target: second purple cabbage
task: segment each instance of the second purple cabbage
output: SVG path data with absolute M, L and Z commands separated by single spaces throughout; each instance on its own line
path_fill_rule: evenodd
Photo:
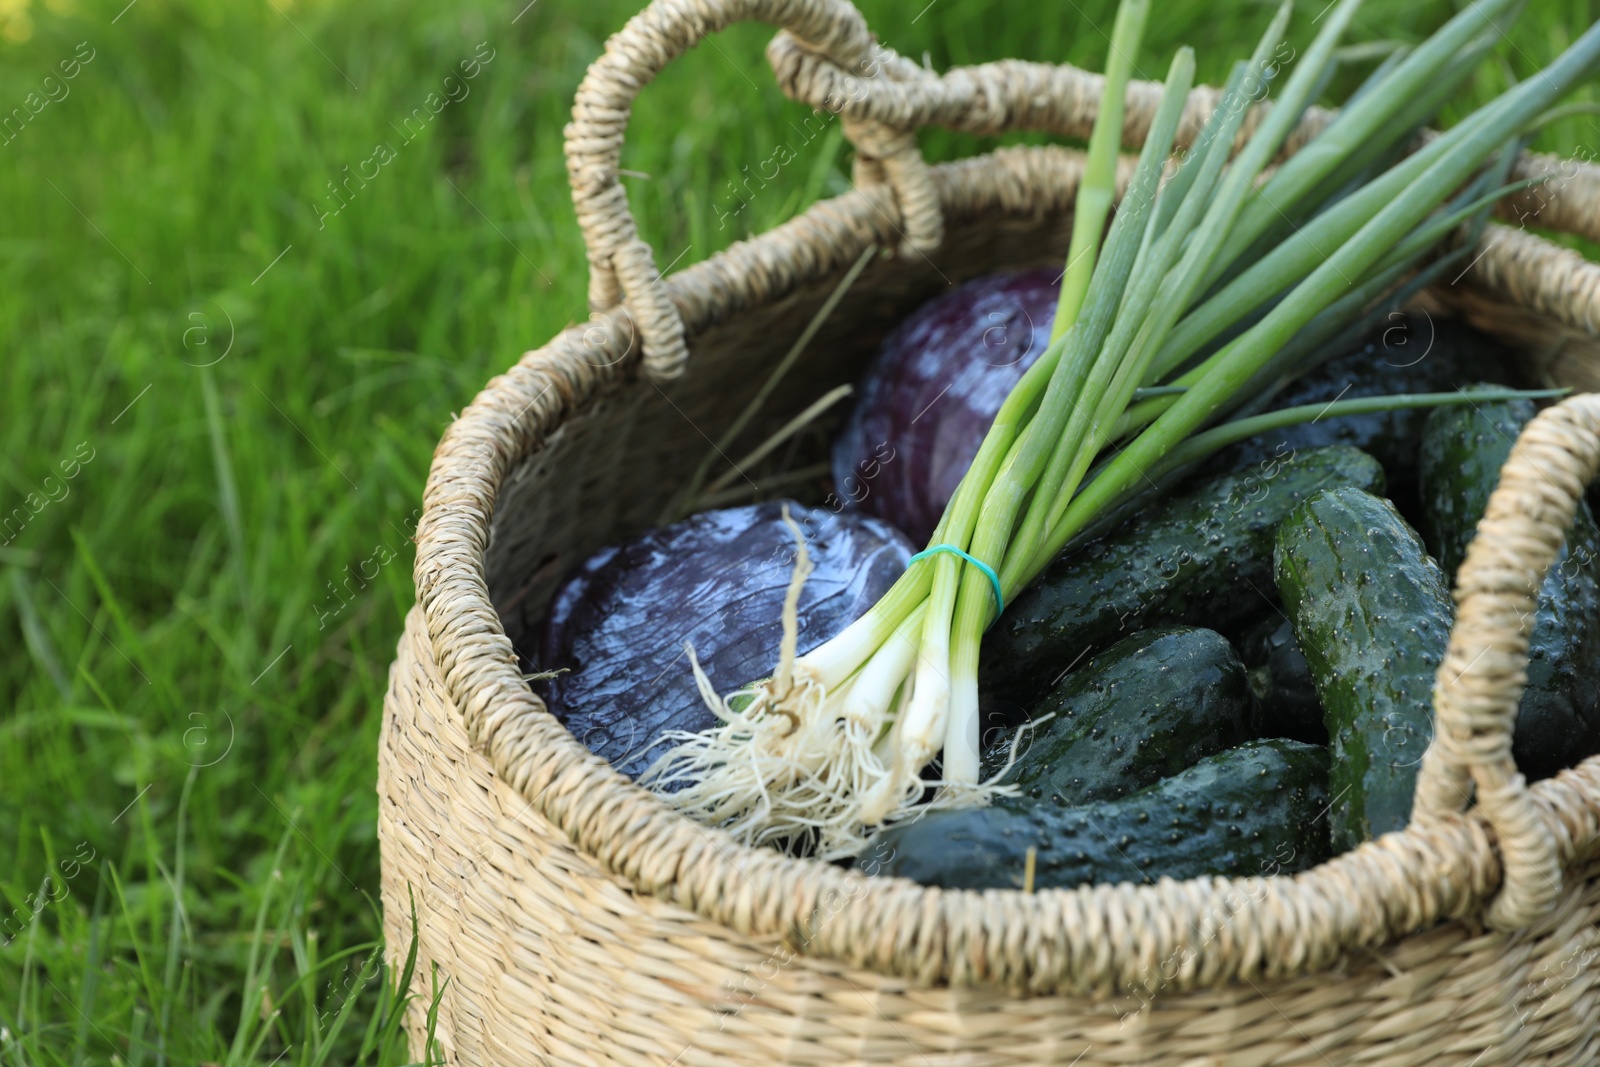
M 922 306 L 886 338 L 859 385 L 855 407 L 831 454 L 833 474 L 839 500 L 890 521 L 920 545 L 927 542 L 1007 394 L 1047 346 L 1059 291 L 1060 268 L 1051 267 L 996 274 L 970 281 Z

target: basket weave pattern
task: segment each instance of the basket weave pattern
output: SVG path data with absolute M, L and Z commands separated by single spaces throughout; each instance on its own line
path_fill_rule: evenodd
M 1178 1062 L 1593 1063 L 1599 1050 L 1600 757 L 1528 789 L 1511 762 L 1509 742 L 1527 644 L 1519 625 L 1600 457 L 1600 399 L 1579 396 L 1540 416 L 1520 441 L 1458 580 L 1458 620 L 1437 693 L 1438 729 L 1422 770 L 1413 825 L 1295 877 L 1189 880 L 1023 893 L 941 891 L 745 848 L 678 815 L 594 757 L 549 715 L 518 674 L 515 650 L 562 577 L 591 551 L 652 523 L 679 478 L 755 389 L 774 337 L 793 337 L 864 249 L 897 250 L 869 266 L 808 351 L 802 388 L 780 390 L 769 415 L 786 419 L 822 390 L 851 379 L 883 333 L 934 291 L 994 268 L 1060 261 L 1082 156 L 1059 148 L 1015 148 L 940 167 L 921 162 L 911 132 L 928 121 L 987 131 L 1019 125 L 1083 134 L 1092 125 L 1098 78 L 1073 69 L 1007 62 L 935 75 L 873 46 L 857 13 L 842 0 L 658 0 L 612 40 L 579 91 L 567 156 L 591 265 L 591 322 L 567 330 L 490 383 L 441 441 L 427 491 L 415 573 L 418 594 L 392 671 L 380 755 L 380 832 L 389 951 L 404 954 L 414 898 L 421 941 L 412 1033 L 419 1040 L 432 966 L 448 979 L 438 1032 L 454 1064 L 1074 1063 Z M 768 51 L 786 93 L 836 108 L 857 148 L 857 190 L 667 278 L 635 231 L 615 173 L 631 97 L 669 60 L 730 20 L 759 17 L 785 27 Z M 1484 327 L 1506 322 L 1548 375 L 1568 368 L 1595 330 L 1600 271 L 1539 237 L 1492 225 L 1466 286 L 1432 295 Z M 1564 185 L 1539 222 L 1593 235 L 1600 227 L 1600 173 L 1531 155 L 1518 170 L 1562 174 Z M 1138 143 L 1154 105 L 1151 86 L 1133 87 L 1124 142 Z M 1289 148 L 1328 121 L 1310 112 Z M 1198 90 L 1190 113 L 1203 115 L 1214 91 Z

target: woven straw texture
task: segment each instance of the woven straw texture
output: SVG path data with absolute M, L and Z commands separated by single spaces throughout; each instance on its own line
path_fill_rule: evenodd
M 379 756 L 383 897 L 390 954 L 403 958 L 416 916 L 420 952 L 409 1026 L 418 1059 L 433 976 L 444 982 L 436 1033 L 451 1064 L 880 1064 L 1187 1063 L 1594 1064 L 1600 1053 L 1600 757 L 1529 788 L 1511 762 L 1509 739 L 1524 667 L 1531 600 L 1600 461 L 1600 397 L 1577 396 L 1543 413 L 1519 441 L 1457 581 L 1458 619 L 1436 693 L 1436 737 L 1423 764 L 1412 825 L 1295 877 L 1212 879 L 1043 891 L 940 891 L 750 849 L 681 817 L 593 756 L 550 716 L 519 675 L 516 652 L 562 577 L 595 549 L 651 525 L 680 480 L 753 394 L 768 368 L 864 251 L 881 248 L 764 411 L 779 422 L 857 372 L 888 328 L 947 285 L 999 268 L 1061 261 L 1083 158 L 1059 148 L 1011 148 L 959 163 L 926 166 L 911 133 L 930 122 L 989 132 L 1022 126 L 1084 135 L 1092 125 L 1100 78 L 1074 69 L 1005 62 L 936 75 L 877 47 L 845 0 L 658 0 L 611 40 L 580 89 L 568 138 L 569 171 L 591 261 L 591 315 L 493 380 L 443 437 L 428 483 L 415 572 L 418 596 L 392 669 Z M 856 190 L 669 278 L 657 274 L 615 178 L 631 98 L 671 59 L 728 22 L 752 17 L 783 27 L 768 53 L 786 93 L 839 114 L 857 147 Z M 1582 386 L 1594 382 L 1600 270 L 1540 237 L 1495 224 L 1459 283 L 1430 291 L 1429 304 L 1514 340 L 1538 376 Z M 1517 171 L 1551 174 L 1538 224 L 1600 237 L 1600 172 L 1530 155 Z M 1131 91 L 1124 143 L 1139 143 L 1156 89 L 1139 83 Z M 1289 142 L 1291 151 L 1330 117 L 1311 111 Z M 1216 99 L 1203 88 L 1191 102 L 1191 125 Z

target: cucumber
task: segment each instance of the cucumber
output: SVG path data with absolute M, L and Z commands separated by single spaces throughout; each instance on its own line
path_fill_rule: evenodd
M 1518 766 L 1531 781 L 1550 776 L 1600 749 L 1600 558 L 1600 531 L 1587 504 L 1581 501 L 1563 549 L 1541 587 L 1529 644 L 1528 682 L 1518 710 L 1512 750 Z M 1422 533 L 1448 575 L 1458 569 L 1517 435 L 1537 411 L 1532 402 L 1523 400 L 1438 409 L 1426 420 L 1418 466 L 1422 488 Z
M 1381 492 L 1384 472 L 1373 458 L 1355 449 L 1341 446 L 1271 456 L 1253 468 L 1216 477 L 1190 491 L 1154 504 L 1105 537 L 1056 558 L 1031 587 L 1018 595 L 984 637 L 979 680 L 991 699 L 1029 707 L 1079 654 L 1101 650 L 1133 632 L 1161 623 L 1204 625 L 1231 637 L 1273 603 L 1271 560 L 1274 530 L 1297 503 L 1330 486 L 1352 486 Z
M 1409 817 L 1418 767 L 1433 730 L 1431 695 L 1452 622 L 1453 608 L 1442 571 L 1427 553 L 1420 538 L 1390 502 L 1350 487 L 1321 492 L 1294 510 L 1278 531 L 1275 559 L 1277 585 L 1314 679 L 1331 744 L 1332 846 L 1341 851 L 1405 825 Z
M 1256 731 L 1259 735 L 1284 737 L 1312 744 L 1326 744 L 1328 739 L 1321 705 L 1308 664 L 1295 638 L 1292 624 L 1285 615 L 1275 612 L 1245 634 L 1240 643 L 1240 652 L 1257 706 Z
M 1086 883 L 1151 882 L 1160 877 L 1240 876 L 1288 873 L 1314 865 L 1327 857 L 1327 750 L 1283 739 L 1252 742 L 1206 758 L 1188 770 L 1121 799 L 1068 808 L 1007 797 L 983 808 L 937 811 L 884 831 L 859 855 L 856 866 L 870 873 L 905 877 L 924 885 L 954 888 L 1023 888 L 1028 848 L 1036 849 L 1035 888 L 1072 887 Z
M 1033 712 L 1032 719 L 1052 718 L 1027 732 L 1017 746 L 1019 754 L 1002 781 L 1019 786 L 1023 796 L 1063 806 L 1118 798 L 1146 787 L 1248 737 L 1251 700 L 1244 668 L 1230 644 L 1213 630 L 1166 627 L 1142 632 L 1119 642 L 1058 682 Z M 982 752 L 985 778 L 999 774 L 1009 759 L 1017 731 L 999 731 Z

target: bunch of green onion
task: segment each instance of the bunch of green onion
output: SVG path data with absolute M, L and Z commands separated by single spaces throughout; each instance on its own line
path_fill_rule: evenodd
M 915 812 L 930 785 L 939 787 L 933 806 L 975 803 L 1000 787 L 980 781 L 978 673 L 981 636 L 1001 608 L 1072 541 L 1209 452 L 1273 427 L 1352 411 L 1463 402 L 1461 393 L 1394 396 L 1230 418 L 1319 361 L 1354 320 L 1437 275 L 1437 248 L 1455 233 L 1482 225 L 1525 130 L 1600 62 L 1600 26 L 1593 27 L 1545 69 L 1409 154 L 1417 132 L 1462 85 L 1522 5 L 1518 0 L 1475 1 L 1417 48 L 1390 56 L 1320 135 L 1268 173 L 1287 136 L 1326 83 L 1340 38 L 1361 0 L 1340 0 L 1250 136 L 1234 151 L 1244 119 L 1280 74 L 1275 62 L 1291 12 L 1285 2 L 1247 62 L 1236 66 L 1217 107 L 1174 172 L 1165 174 L 1195 69 L 1191 51 L 1178 51 L 1129 186 L 1099 247 L 1111 201 L 1125 89 L 1149 0 L 1125 0 L 1114 30 L 1103 105 L 1091 138 L 1052 342 L 1006 399 L 924 553 L 876 605 L 839 635 L 804 656 L 796 656 L 795 606 L 809 567 L 801 537 L 778 665 L 769 679 L 728 696 L 717 694 L 695 664 L 701 692 L 722 723 L 703 734 L 683 734 L 645 778 L 681 809 L 748 842 L 805 843 L 827 857 L 855 852 L 874 828 Z M 942 752 L 941 776 L 931 783 L 921 773 Z

